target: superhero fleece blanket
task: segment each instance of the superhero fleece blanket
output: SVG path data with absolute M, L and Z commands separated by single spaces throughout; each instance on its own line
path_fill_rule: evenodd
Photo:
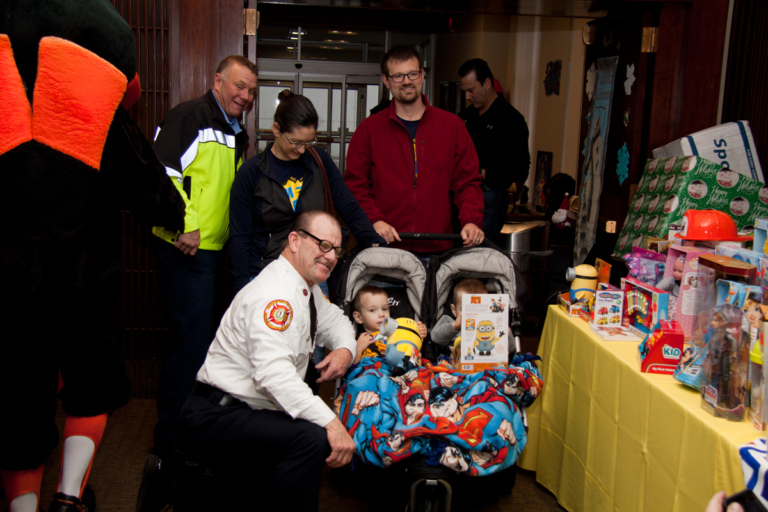
M 435 366 L 425 360 L 423 366 L 398 377 L 390 377 L 390 368 L 381 356 L 365 357 L 351 369 L 336 398 L 337 412 L 356 444 L 356 452 L 366 464 L 386 467 L 414 455 L 423 455 L 429 465 L 441 464 L 460 472 L 475 476 L 484 476 L 500 471 L 514 464 L 526 443 L 527 436 L 520 409 L 531 404 L 543 388 L 543 381 L 534 361 L 539 357 L 528 354 L 514 358 L 509 368 L 492 369 L 463 375 L 444 360 Z

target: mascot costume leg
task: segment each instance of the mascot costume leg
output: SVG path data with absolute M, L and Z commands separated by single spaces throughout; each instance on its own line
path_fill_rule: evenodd
M 113 333 L 119 324 L 119 298 L 121 235 L 120 210 L 128 209 L 150 225 L 162 225 L 171 230 L 183 230 L 184 204 L 152 150 L 124 109 L 136 101 L 140 92 L 132 31 L 107 0 L 3 0 L 0 4 L 0 176 L 5 194 L 0 204 L 0 288 L 6 299 L 0 314 L 4 328 L 1 351 L 5 369 L 0 374 L 0 405 L 4 415 L 0 437 L 0 471 L 10 512 L 39 512 L 43 464 L 60 440 L 55 421 L 57 396 L 61 401 L 66 416 L 60 481 L 49 510 L 55 512 L 93 510 L 92 502 L 84 496 L 88 475 L 109 414 L 128 400 L 130 387 Z

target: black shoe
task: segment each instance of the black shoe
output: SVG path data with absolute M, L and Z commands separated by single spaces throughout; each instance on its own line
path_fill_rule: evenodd
M 150 454 L 147 458 L 143 471 L 142 478 L 136 505 L 136 512 L 159 512 L 169 510 L 173 506 L 174 484 L 174 472 L 169 468 L 165 467 L 164 461 L 154 454 Z
M 50 506 L 47 512 L 95 512 L 95 496 L 93 491 L 90 487 L 86 485 L 82 498 L 80 498 L 62 493 L 56 493 Z

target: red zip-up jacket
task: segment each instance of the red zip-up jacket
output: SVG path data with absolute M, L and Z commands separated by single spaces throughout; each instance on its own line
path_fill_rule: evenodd
M 472 141 L 463 123 L 458 116 L 429 105 L 427 98 L 421 95 L 426 108 L 417 128 L 415 141 L 411 139 L 407 129 L 397 117 L 394 102 L 385 110 L 366 118 L 357 128 L 348 148 L 345 182 L 372 223 L 383 220 L 400 232 L 437 233 L 445 234 L 453 232 L 451 224 L 451 193 L 458 210 L 461 227 L 471 222 L 482 229 L 484 207 L 478 158 Z M 450 242 L 406 241 L 396 246 L 415 252 L 435 252 L 449 249 L 454 245 Z

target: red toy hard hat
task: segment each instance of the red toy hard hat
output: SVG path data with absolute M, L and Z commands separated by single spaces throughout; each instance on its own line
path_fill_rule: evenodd
M 723 212 L 715 210 L 689 210 L 684 213 L 682 231 L 676 234 L 676 237 L 684 240 L 705 241 L 747 241 L 752 240 L 752 236 L 739 236 L 735 222 L 729 215 Z

